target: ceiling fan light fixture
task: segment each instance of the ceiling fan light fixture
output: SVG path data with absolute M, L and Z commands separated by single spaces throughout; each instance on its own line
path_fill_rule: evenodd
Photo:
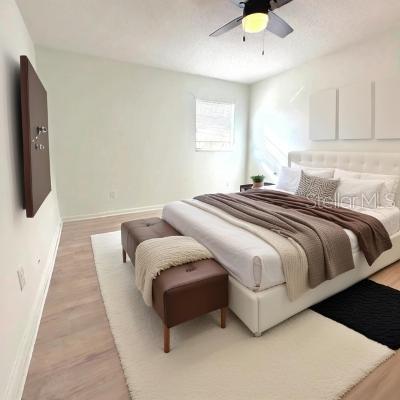
M 243 26 L 243 30 L 247 33 L 258 33 L 265 30 L 267 28 L 269 20 L 268 14 L 264 13 L 253 13 L 244 17 L 242 21 Z
M 293 1 L 294 0 L 233 0 L 236 5 L 242 9 L 242 16 L 240 16 L 227 23 L 209 35 L 212 37 L 216 37 L 228 32 L 242 25 L 243 31 L 246 33 L 256 33 L 264 31 L 268 31 L 281 38 L 285 38 L 294 31 L 292 27 L 275 13 L 273 12 L 277 9 Z M 246 36 L 244 33 L 243 37 L 243 41 L 245 41 Z

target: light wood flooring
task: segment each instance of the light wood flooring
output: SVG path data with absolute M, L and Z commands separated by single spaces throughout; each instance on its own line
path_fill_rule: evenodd
M 105 312 L 96 274 L 90 238 L 92 234 L 103 233 L 118 230 L 122 222 L 138 218 L 154 216 L 154 213 L 138 214 L 109 217 L 64 224 L 54 272 L 44 310 L 23 396 L 23 400 L 130 400 L 123 372 Z M 398 400 L 400 396 L 400 353 L 377 369 L 346 396 L 345 400 Z M 400 289 L 400 262 L 376 274 L 374 281 Z

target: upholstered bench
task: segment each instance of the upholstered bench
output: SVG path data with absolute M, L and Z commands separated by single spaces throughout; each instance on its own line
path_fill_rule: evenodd
M 167 354 L 170 350 L 170 328 L 215 310 L 221 310 L 221 327 L 225 329 L 228 303 L 228 274 L 216 261 L 210 259 L 174 267 L 162 272 L 153 282 L 152 292 L 153 300 L 153 307 L 164 323 L 164 350 Z M 142 242 L 149 239 L 181 235 L 173 227 L 166 222 L 158 218 L 152 218 L 123 223 L 121 227 L 121 234 L 123 259 L 125 263 L 128 254 L 134 264 L 136 248 Z

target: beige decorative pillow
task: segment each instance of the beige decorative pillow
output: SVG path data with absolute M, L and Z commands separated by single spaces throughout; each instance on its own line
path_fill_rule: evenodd
M 333 202 L 335 198 L 335 193 L 339 184 L 339 180 L 335 180 L 317 177 L 308 175 L 302 171 L 299 186 L 296 195 L 302 196 L 315 201 L 320 202 Z

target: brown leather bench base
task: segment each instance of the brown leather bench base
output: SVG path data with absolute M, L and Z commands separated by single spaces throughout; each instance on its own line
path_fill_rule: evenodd
M 226 313 L 228 305 L 228 273 L 214 260 L 203 260 L 198 262 L 190 263 L 163 271 L 158 278 L 153 281 L 153 307 L 164 323 L 164 352 L 170 352 L 170 328 L 215 310 L 221 309 L 221 327 L 225 328 Z M 166 222 L 158 218 L 137 220 L 121 224 L 121 237 L 124 263 L 128 254 L 131 260 L 134 260 L 136 249 L 139 244 L 148 239 L 171 236 L 180 236 L 179 232 Z

